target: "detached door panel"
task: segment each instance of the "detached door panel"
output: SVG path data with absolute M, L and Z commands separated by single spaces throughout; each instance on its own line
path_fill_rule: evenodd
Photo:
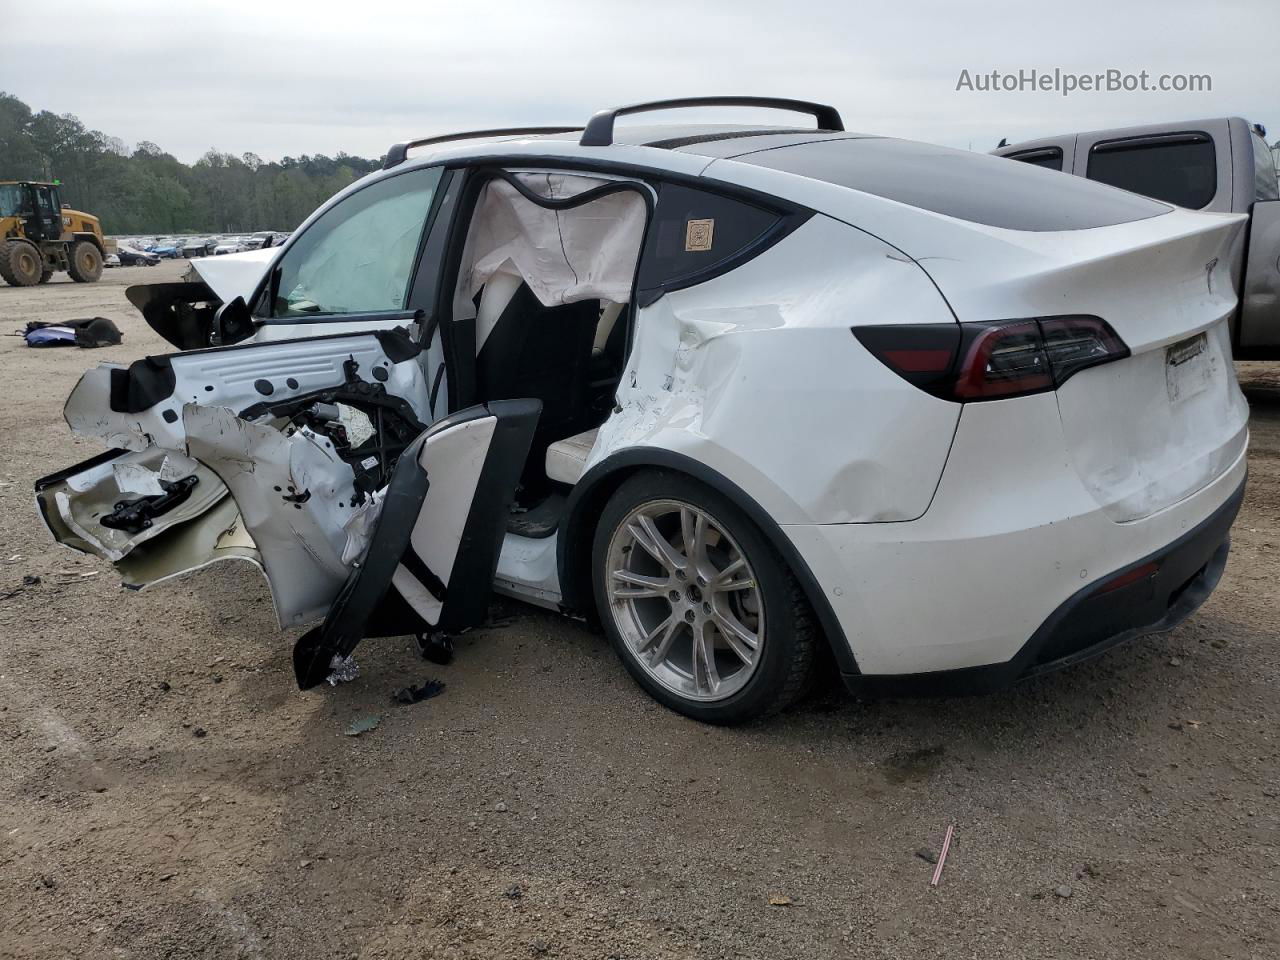
M 507 510 L 529 450 L 542 406 L 537 400 L 496 401 L 472 407 L 437 422 L 408 448 L 395 467 L 363 561 L 350 572 L 324 623 L 301 638 L 294 649 L 294 665 L 299 686 L 305 689 L 324 681 L 336 660 L 348 656 L 363 637 L 429 631 L 454 632 L 480 623 L 485 616 L 505 526 Z
M 181 417 L 184 404 L 225 406 L 238 412 L 344 384 L 349 379 L 379 386 L 389 394 L 405 398 L 423 422 L 428 422 L 425 381 L 418 358 L 419 348 L 403 329 L 349 335 L 205 349 L 145 358 L 127 366 L 104 364 L 86 371 L 64 405 L 64 418 L 77 436 L 100 438 L 109 445 L 137 450 L 152 446 L 181 451 L 186 440 Z
M 319 339 L 244 345 L 147 358 L 127 367 L 107 364 L 87 372 L 72 393 L 63 414 L 75 434 L 100 440 L 117 450 L 36 482 L 37 501 L 47 525 L 58 542 L 111 561 L 129 586 L 142 587 L 225 558 L 249 559 L 264 568 L 282 628 L 321 619 L 346 580 L 354 550 L 365 542 L 358 533 L 362 515 L 370 513 L 374 492 L 386 485 L 400 453 L 428 428 L 427 386 L 417 345 L 401 329 Z

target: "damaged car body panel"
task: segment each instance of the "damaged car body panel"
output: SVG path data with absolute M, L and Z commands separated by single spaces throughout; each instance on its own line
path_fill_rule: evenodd
M 192 279 L 205 283 L 221 302 L 228 303 L 238 297 L 248 302 L 260 285 L 270 266 L 280 252 L 280 248 L 263 248 L 191 261 Z
M 925 513 L 940 478 L 960 407 L 921 392 L 899 394 L 884 389 L 896 376 L 873 358 L 849 355 L 849 318 L 876 312 L 880 322 L 955 324 L 949 308 L 920 267 L 885 243 L 826 217 L 816 215 L 751 261 L 726 274 L 665 295 L 639 312 L 648 335 L 636 343 L 617 393 L 619 410 L 603 425 L 585 467 L 589 469 L 627 447 L 653 446 L 690 456 L 731 478 L 779 522 L 837 523 L 911 520 Z M 853 413 L 866 405 L 877 405 L 885 419 L 871 425 Z M 844 383 L 840 403 L 829 402 L 827 383 Z M 797 429 L 796 408 L 803 410 L 803 429 Z M 912 454 L 884 456 L 886 448 Z
M 541 408 L 537 400 L 497 401 L 473 407 L 439 421 L 410 444 L 394 469 L 370 533 L 364 562 L 353 567 L 322 625 L 301 636 L 294 648 L 293 661 L 299 686 L 305 689 L 324 681 L 333 663 L 343 662 L 363 637 L 424 631 L 454 632 L 483 620 L 504 532 L 496 519 L 503 515 L 530 446 Z
M 85 373 L 66 404 L 65 416 L 74 433 L 117 447 L 113 454 L 38 483 L 37 498 L 48 527 L 60 542 L 114 562 L 132 588 L 192 570 L 224 557 L 251 560 L 265 569 L 282 628 L 322 618 L 367 537 L 359 532 L 401 452 L 424 430 L 429 392 L 416 343 L 402 330 L 197 351 L 140 360 L 129 366 L 102 365 Z
M 331 441 L 305 427 L 287 432 L 244 420 L 228 408 L 188 405 L 183 409 L 189 454 L 216 472 L 235 498 L 244 526 L 258 547 L 272 591 L 278 620 L 282 628 L 303 624 L 322 616 L 347 573 L 341 559 L 346 543 L 344 524 L 336 522 L 355 495 L 352 468 L 339 457 Z

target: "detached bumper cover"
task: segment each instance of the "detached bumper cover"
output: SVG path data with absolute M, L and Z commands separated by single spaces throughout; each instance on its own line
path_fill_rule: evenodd
M 845 682 L 855 693 L 945 695 L 990 692 L 1022 680 L 1086 661 L 1132 639 L 1172 630 L 1197 610 L 1217 586 L 1226 565 L 1230 544 L 1229 531 L 1243 500 L 1245 486 L 1242 482 L 1223 504 L 1197 526 L 1162 549 L 1087 585 L 1058 607 L 1011 660 L 1004 663 L 910 675 L 846 675 Z M 1159 569 L 1112 590 L 1107 586 L 1154 565 Z

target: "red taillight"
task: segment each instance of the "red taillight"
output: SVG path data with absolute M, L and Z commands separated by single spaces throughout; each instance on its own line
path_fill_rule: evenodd
M 1106 594 L 1149 578 L 1158 572 L 1160 564 L 1156 562 L 1149 562 L 1110 579 L 1104 582 L 1094 591 L 1095 595 Z
M 988 327 L 977 333 L 969 343 L 953 384 L 953 397 L 962 400 L 990 399 L 1039 392 L 1053 388 L 1053 375 L 1037 321 L 1025 321 Z
M 902 349 L 886 351 L 883 359 L 895 369 L 912 373 L 931 373 L 947 371 L 952 359 L 952 351 L 948 349 Z
M 1000 399 L 1054 390 L 1081 369 L 1127 357 L 1130 350 L 1106 322 L 1097 317 L 1067 316 L 973 324 L 888 325 L 852 328 L 855 336 L 875 356 L 898 375 L 935 396 L 961 402 Z

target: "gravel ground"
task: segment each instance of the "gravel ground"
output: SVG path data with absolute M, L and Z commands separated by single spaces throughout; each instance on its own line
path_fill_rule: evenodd
M 462 637 L 456 662 L 442 669 L 417 658 L 408 639 L 369 642 L 359 650 L 362 677 L 338 688 L 299 693 L 291 680 L 290 637 L 276 631 L 263 581 L 231 564 L 145 594 L 122 592 L 106 564 L 57 549 L 34 517 L 30 488 L 35 477 L 98 452 L 70 436 L 59 415 L 64 398 L 86 366 L 166 350 L 125 301 L 127 283 L 176 278 L 183 264 L 110 270 L 96 286 L 56 280 L 39 289 L 0 288 L 0 332 L 29 320 L 108 315 L 126 332 L 124 345 L 95 351 L 26 349 L 19 338 L 0 339 L 0 715 L 0 957 L 171 958 L 578 957 L 1119 957 L 1274 958 L 1280 948 L 1277 590 L 1280 367 L 1240 365 L 1253 410 L 1250 486 L 1225 578 L 1208 605 L 1173 634 L 1141 640 L 1092 663 L 984 699 L 860 701 L 827 690 L 784 716 L 735 730 L 700 726 L 656 706 L 631 683 L 602 638 L 577 624 L 516 604 L 495 605 L 496 624 Z M 448 682 L 444 695 L 413 706 L 393 705 L 391 691 L 432 675 Z M 937 849 L 949 823 L 957 835 L 939 888 L 918 849 Z M 379 728 L 354 738 L 342 731 L 365 715 L 380 715 Z

